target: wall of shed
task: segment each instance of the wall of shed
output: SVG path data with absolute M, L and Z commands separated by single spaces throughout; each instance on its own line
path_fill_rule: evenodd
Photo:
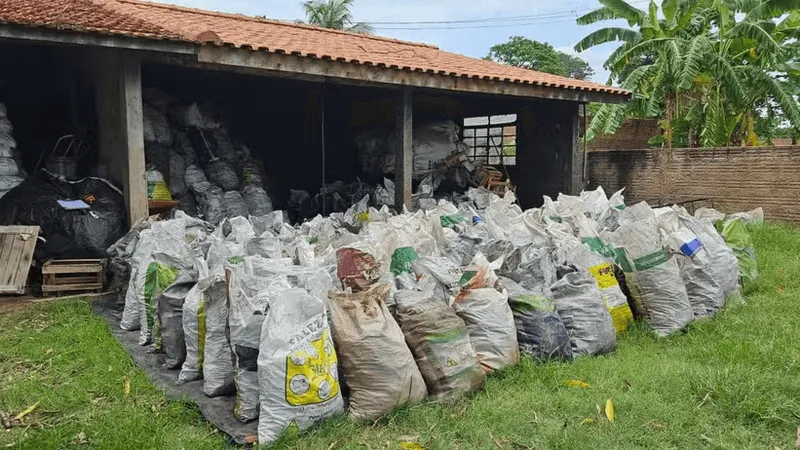
M 583 152 L 579 137 L 579 104 L 570 102 L 537 101 L 528 103 L 521 107 L 518 113 L 517 146 L 517 166 L 509 169 L 512 180 L 517 188 L 517 195 L 523 207 L 541 206 L 544 194 L 554 198 L 560 193 L 578 194 L 585 186 L 583 171 Z

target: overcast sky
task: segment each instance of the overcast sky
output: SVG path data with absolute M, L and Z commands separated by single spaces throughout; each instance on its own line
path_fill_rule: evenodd
M 353 12 L 357 21 L 372 22 L 430 22 L 476 20 L 501 17 L 525 17 L 514 21 L 487 21 L 456 24 L 424 24 L 416 25 L 380 24 L 374 25 L 377 34 L 390 37 L 435 45 L 445 50 L 481 58 L 487 55 L 491 46 L 507 41 L 510 36 L 519 35 L 536 40 L 550 43 L 559 50 L 574 53 L 571 48 L 587 34 L 598 27 L 579 26 L 574 22 L 577 17 L 600 6 L 597 0 L 356 0 Z M 305 18 L 300 0 L 158 0 L 164 2 L 205 9 L 254 15 L 264 15 L 269 18 L 292 21 Z M 609 74 L 602 69 L 602 64 L 614 48 L 615 44 L 607 44 L 578 55 L 595 68 L 594 81 L 605 83 Z M 646 8 L 647 0 L 630 0 L 636 7 Z M 473 26 L 469 29 L 432 29 L 431 27 L 458 27 Z M 425 29 L 403 30 L 393 29 L 400 27 L 426 28 Z

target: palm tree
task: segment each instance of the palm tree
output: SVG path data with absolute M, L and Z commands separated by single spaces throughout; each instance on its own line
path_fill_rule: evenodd
M 351 10 L 354 0 L 311 0 L 303 3 L 303 7 L 305 11 L 308 23 L 322 27 L 364 34 L 373 34 L 373 29 L 368 23 L 360 22 L 353 22 L 353 18 Z
M 790 42 L 797 34 L 798 15 L 796 11 L 776 26 L 774 19 L 800 7 L 800 0 L 663 0 L 659 15 L 658 5 L 651 0 L 648 11 L 639 10 L 623 0 L 599 0 L 605 6 L 578 19 L 578 24 L 589 24 L 615 19 L 625 19 L 631 28 L 604 28 L 591 33 L 575 46 L 576 50 L 581 51 L 603 43 L 618 41 L 622 43 L 604 65 L 612 74 L 609 83 L 617 82 L 623 87 L 638 93 L 629 106 L 607 105 L 600 108 L 587 133 L 589 137 L 600 132 L 614 133 L 627 116 L 661 118 L 665 144 L 671 147 L 674 141 L 684 145 L 726 145 L 746 135 L 748 142 L 754 142 L 754 120 L 765 105 L 776 105 L 791 123 L 800 125 L 800 109 L 777 75 L 786 60 L 781 42 Z

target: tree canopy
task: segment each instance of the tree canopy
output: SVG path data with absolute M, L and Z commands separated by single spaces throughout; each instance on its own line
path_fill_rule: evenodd
M 311 0 L 303 3 L 303 7 L 305 11 L 307 23 L 321 27 L 353 32 L 364 34 L 372 34 L 373 30 L 369 24 L 362 22 L 354 22 L 351 10 L 354 0 Z
M 717 146 L 742 144 L 758 145 L 757 129 L 765 129 L 758 122 L 788 122 L 795 128 L 800 127 L 800 111 L 796 99 L 798 92 L 796 54 L 793 49 L 800 34 L 800 0 L 663 0 L 660 6 L 651 0 L 648 10 L 640 10 L 624 0 L 598 0 L 604 6 L 579 18 L 577 23 L 586 25 L 613 20 L 625 20 L 629 27 L 606 27 L 590 33 L 574 47 L 579 52 L 607 42 L 621 42 L 603 66 L 611 72 L 610 81 L 635 92 L 634 100 L 629 105 L 605 105 L 598 110 L 587 133 L 589 137 L 599 133 L 614 133 L 627 117 L 660 118 L 664 134 L 653 141 L 668 146 Z
M 579 58 L 556 50 L 549 44 L 536 41 L 520 36 L 512 36 L 508 42 L 491 47 L 490 52 L 486 58 L 497 62 L 514 66 L 582 80 L 590 78 L 595 72 L 586 62 Z

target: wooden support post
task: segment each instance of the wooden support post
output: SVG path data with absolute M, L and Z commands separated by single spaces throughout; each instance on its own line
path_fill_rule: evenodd
M 573 108 L 569 108 L 569 114 L 563 119 L 566 123 L 565 130 L 571 151 L 569 168 L 570 172 L 565 178 L 566 183 L 565 192 L 571 195 L 578 195 L 586 186 L 586 181 L 584 177 L 584 160 L 585 156 L 582 141 L 580 137 L 581 119 L 579 112 L 580 105 L 574 104 Z
M 99 51 L 94 59 L 97 63 L 95 69 L 96 106 L 100 133 L 100 161 L 108 166 L 111 179 L 123 186 L 126 208 L 130 225 L 148 216 L 147 185 L 145 174 L 145 163 L 140 62 L 130 54 L 119 53 L 115 51 Z
M 402 211 L 403 206 L 411 208 L 412 204 L 413 184 L 413 90 L 409 87 L 403 87 L 399 93 L 397 103 L 396 130 L 395 181 L 395 200 L 398 211 Z

